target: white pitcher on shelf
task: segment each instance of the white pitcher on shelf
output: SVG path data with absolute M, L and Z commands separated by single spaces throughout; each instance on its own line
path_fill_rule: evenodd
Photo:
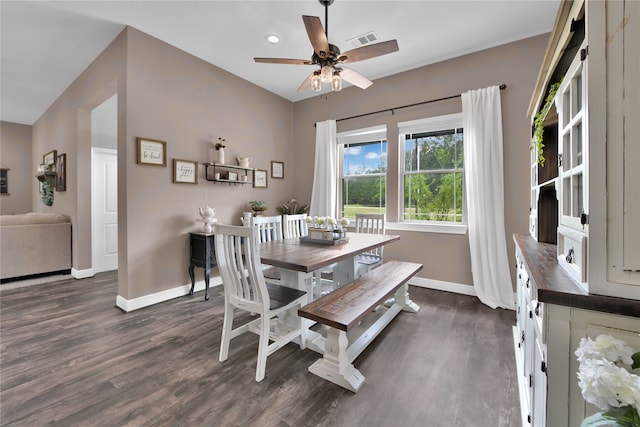
M 252 162 L 252 158 L 248 157 L 237 157 L 238 165 L 241 167 L 248 168 L 251 162 Z

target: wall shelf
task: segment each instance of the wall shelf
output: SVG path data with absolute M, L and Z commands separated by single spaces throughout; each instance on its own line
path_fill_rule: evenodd
M 55 182 L 56 172 L 40 172 L 35 175 L 35 176 L 40 182 L 51 181 Z
M 238 184 L 242 185 L 249 184 L 253 185 L 254 179 L 255 168 L 249 168 L 232 165 L 213 163 L 204 163 L 205 169 L 205 177 L 207 181 L 232 184 Z

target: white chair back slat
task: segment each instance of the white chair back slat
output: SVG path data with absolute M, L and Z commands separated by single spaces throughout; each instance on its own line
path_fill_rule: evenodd
M 257 228 L 259 236 L 259 241 L 263 242 L 283 239 L 284 236 L 281 216 L 254 216 L 251 220 L 251 226 Z
M 283 215 L 284 238 L 290 239 L 295 238 L 303 237 L 308 235 L 307 214 L 305 213 L 303 214 L 287 215 Z
M 381 234 L 385 234 L 385 228 L 386 218 L 385 214 L 370 214 L 358 213 L 356 216 L 356 225 L 355 227 L 356 233 Z M 372 268 L 382 264 L 384 256 L 384 245 L 361 254 L 358 258 L 360 263 L 364 264 L 363 269 L 365 272 Z

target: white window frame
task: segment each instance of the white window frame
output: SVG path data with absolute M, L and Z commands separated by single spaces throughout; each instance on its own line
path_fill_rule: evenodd
M 455 128 L 462 128 L 462 112 L 446 115 L 403 122 L 398 122 L 398 208 L 399 206 L 398 215 L 399 222 L 388 224 L 386 229 L 454 234 L 466 234 L 467 230 L 467 216 L 466 189 L 463 180 L 462 197 L 462 223 L 457 223 L 438 221 L 423 221 L 421 220 L 409 221 L 404 220 L 404 197 L 405 155 L 405 135 L 409 134 L 440 131 Z M 465 169 L 463 165 L 463 174 L 465 173 Z
M 338 159 L 337 197 L 338 199 L 336 204 L 339 217 L 341 216 L 344 209 L 342 204 L 343 196 L 343 179 L 345 178 L 344 171 L 344 145 L 349 144 L 366 143 L 371 142 L 382 141 L 386 142 L 387 148 L 387 154 L 389 149 L 389 143 L 387 137 L 387 130 L 386 125 L 375 126 L 337 133 L 336 137 L 338 145 L 337 155 Z M 361 176 L 374 177 L 384 176 L 386 181 L 384 199 L 385 210 L 386 212 L 388 198 L 386 190 L 388 185 L 388 173 L 378 174 L 363 175 Z M 387 164 L 387 172 L 388 170 L 388 162 Z

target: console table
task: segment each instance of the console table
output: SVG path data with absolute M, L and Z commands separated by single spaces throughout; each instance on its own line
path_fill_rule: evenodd
M 190 232 L 190 258 L 189 275 L 191 279 L 191 288 L 188 295 L 194 294 L 195 280 L 195 276 L 194 271 L 195 267 L 204 268 L 205 290 L 205 300 L 209 300 L 209 291 L 211 267 L 215 267 L 217 265 L 215 256 L 214 243 L 214 233 L 196 232 Z

